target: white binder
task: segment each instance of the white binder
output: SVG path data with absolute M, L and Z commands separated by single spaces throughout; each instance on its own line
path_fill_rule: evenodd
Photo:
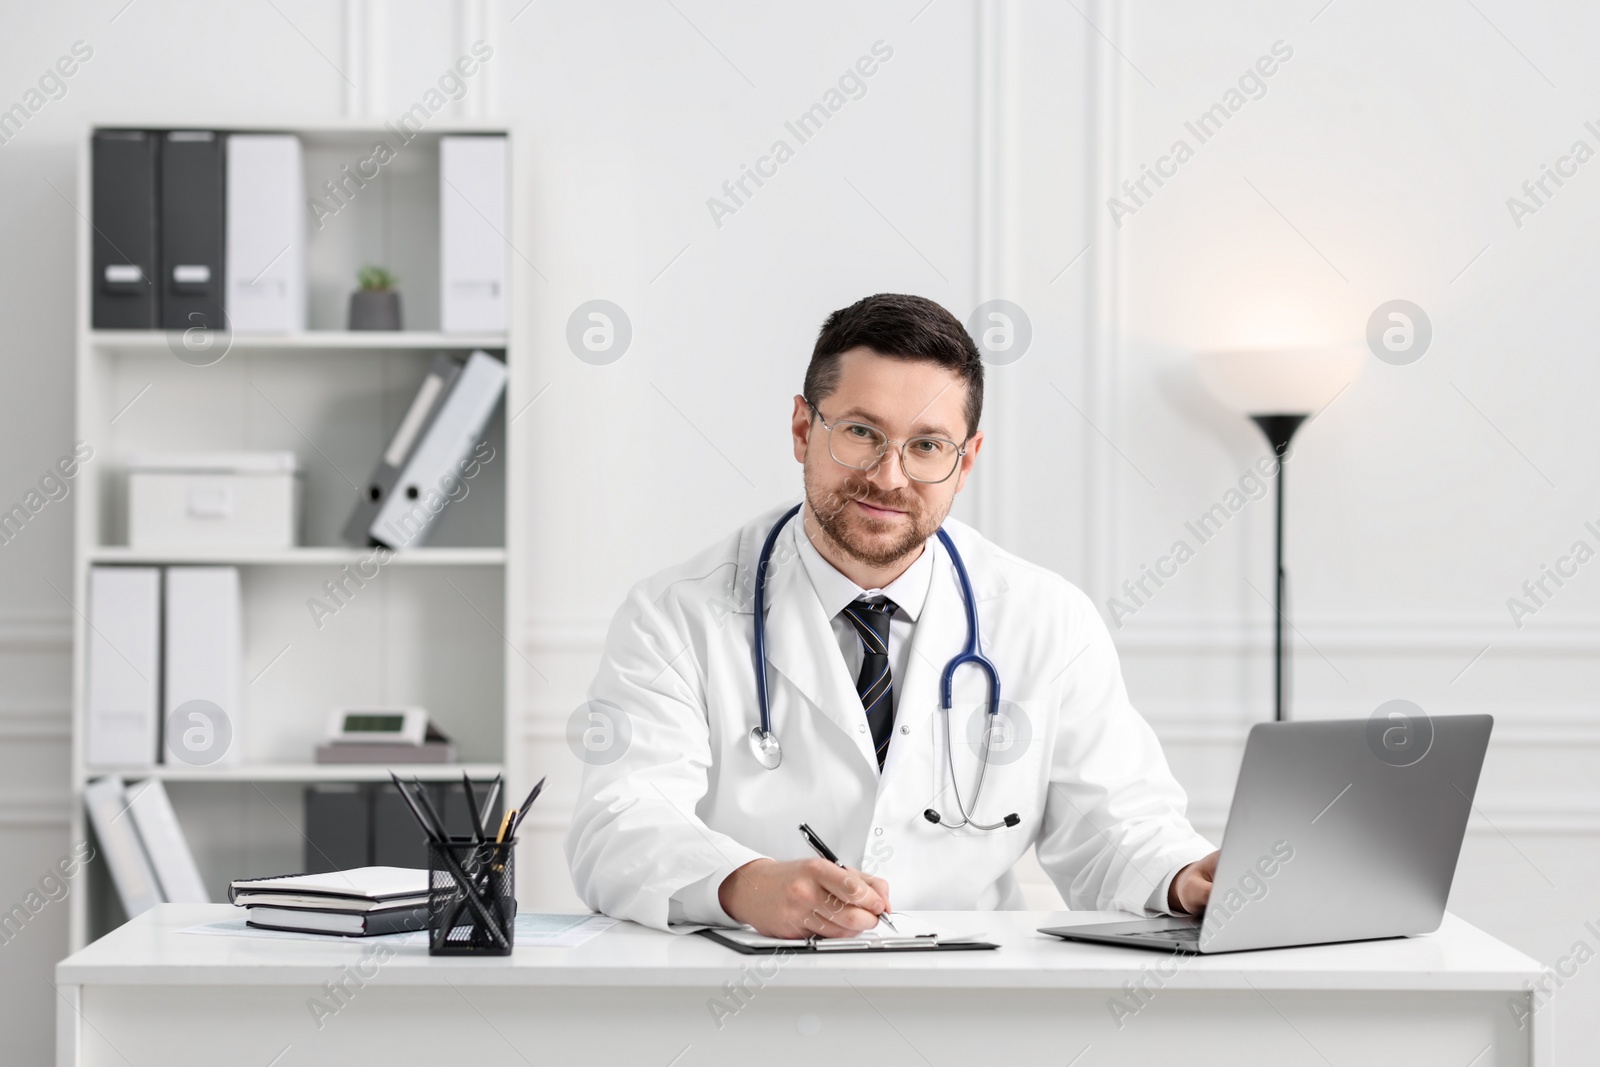
M 102 853 L 106 860 L 125 912 L 130 920 L 162 901 L 160 888 L 145 852 L 133 817 L 128 811 L 128 799 L 122 778 L 110 776 L 89 783 L 85 788 L 85 804 Z
M 93 567 L 89 575 L 89 603 L 86 760 L 92 767 L 149 766 L 158 759 L 159 709 L 160 571 L 152 567 Z
M 130 811 L 157 880 L 163 899 L 170 903 L 211 903 L 190 849 L 163 785 L 159 779 L 148 779 L 127 788 Z
M 196 765 L 230 765 L 242 762 L 243 692 L 243 647 L 240 578 L 237 567 L 168 567 L 165 576 L 165 658 L 163 718 L 169 725 L 165 739 L 166 762 Z M 208 701 L 223 712 L 223 722 L 186 719 L 173 730 L 171 720 L 173 711 L 193 700 Z
M 482 351 L 473 351 L 454 382 L 438 413 L 413 451 L 372 524 L 369 535 L 378 542 L 396 550 L 425 544 L 431 525 L 446 506 L 451 489 L 462 477 L 462 464 L 472 452 L 502 394 L 507 378 L 506 364 Z
M 508 244 L 510 238 L 507 169 L 508 146 L 506 137 L 455 135 L 440 138 L 441 256 L 441 329 L 445 332 L 504 332 L 507 328 Z
M 278 134 L 231 134 L 226 141 L 225 311 L 234 332 L 281 333 L 307 329 L 307 285 L 306 262 L 307 228 L 301 143 L 297 136 Z

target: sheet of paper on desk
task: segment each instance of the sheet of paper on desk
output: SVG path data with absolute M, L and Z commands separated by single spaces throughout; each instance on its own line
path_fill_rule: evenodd
M 571 948 L 580 946 L 617 924 L 619 920 L 592 914 L 523 913 L 518 914 L 514 921 L 514 943 L 517 948 L 532 947 Z M 265 929 L 247 926 L 244 917 L 184 928 L 180 933 L 201 934 L 254 938 L 322 941 L 341 940 L 356 942 L 380 940 L 392 944 L 427 946 L 428 931 L 405 932 L 368 938 L 338 938 L 319 934 Z
M 875 927 L 856 936 L 861 940 L 875 940 L 932 936 L 943 942 L 980 940 L 984 935 L 981 919 L 976 914 L 970 922 L 953 924 L 947 921 L 937 925 L 928 917 L 919 913 L 895 911 L 889 916 L 898 932 L 891 930 L 881 922 Z M 762 948 L 807 945 L 808 939 L 785 939 L 762 936 L 746 926 L 745 928 L 718 931 L 721 935 L 751 947 Z

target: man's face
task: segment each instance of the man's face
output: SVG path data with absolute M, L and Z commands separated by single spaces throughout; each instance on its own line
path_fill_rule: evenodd
M 968 440 L 965 418 L 967 386 L 955 372 L 932 362 L 885 357 L 862 345 L 840 355 L 838 386 L 826 397 L 812 397 L 828 425 L 846 421 L 871 425 L 890 439 L 889 447 L 875 467 L 862 472 L 834 461 L 829 448 L 829 432 L 815 416 L 803 397 L 796 396 L 792 424 L 796 460 L 803 464 L 807 505 L 827 537 L 851 558 L 870 567 L 885 567 L 914 553 L 941 525 L 966 480 L 983 440 L 981 431 Z M 967 448 L 949 478 L 937 484 L 909 479 L 902 468 L 900 448 L 906 439 L 920 436 L 945 438 Z

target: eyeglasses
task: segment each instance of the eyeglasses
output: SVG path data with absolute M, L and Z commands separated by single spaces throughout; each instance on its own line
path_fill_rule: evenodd
M 830 456 L 841 465 L 855 470 L 870 471 L 880 463 L 894 442 L 877 428 L 865 423 L 843 420 L 830 424 L 822 416 L 819 409 L 807 397 L 806 402 L 816 418 L 827 431 Z M 900 442 L 899 453 L 901 468 L 910 480 L 931 484 L 943 483 L 952 475 L 965 452 L 965 445 L 938 436 L 915 436 Z

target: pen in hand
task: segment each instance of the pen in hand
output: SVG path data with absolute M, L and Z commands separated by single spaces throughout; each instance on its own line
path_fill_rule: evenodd
M 842 868 L 846 867 L 832 851 L 806 823 L 800 823 L 799 829 L 809 845 L 821 858 Z M 893 933 L 900 933 L 889 918 L 887 907 L 878 916 L 879 921 L 886 925 Z

